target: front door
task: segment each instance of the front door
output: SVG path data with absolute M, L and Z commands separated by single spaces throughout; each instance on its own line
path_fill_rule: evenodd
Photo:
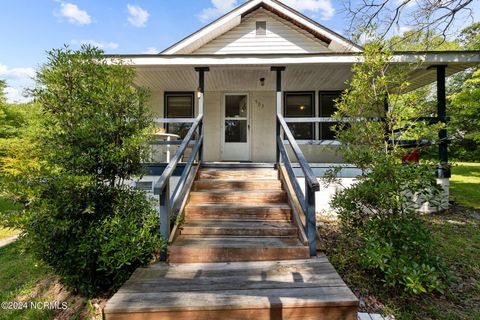
M 223 121 L 223 137 L 222 160 L 227 161 L 250 161 L 249 112 L 249 99 L 248 94 L 227 94 L 224 96 Z

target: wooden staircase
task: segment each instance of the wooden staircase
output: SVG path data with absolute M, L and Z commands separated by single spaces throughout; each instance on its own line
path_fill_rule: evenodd
M 198 172 L 183 210 L 183 222 L 178 228 L 168 249 L 168 263 L 160 263 L 137 269 L 133 275 L 108 302 L 104 310 L 104 320 L 138 319 L 207 320 L 213 319 L 264 320 L 284 319 L 293 320 L 325 319 L 332 320 L 357 320 L 358 301 L 323 254 L 310 258 L 308 245 L 301 240 L 300 231 L 294 223 L 291 197 L 287 187 L 274 168 L 201 168 Z
M 309 257 L 308 247 L 301 243 L 298 238 L 298 228 L 291 223 L 291 209 L 287 201 L 287 196 L 278 177 L 277 170 L 272 169 L 201 169 L 196 180 L 193 185 L 189 201 L 185 209 L 185 221 L 180 230 L 178 237 L 169 248 L 169 261 L 173 263 L 206 262 L 259 261 L 270 260 L 304 259 Z

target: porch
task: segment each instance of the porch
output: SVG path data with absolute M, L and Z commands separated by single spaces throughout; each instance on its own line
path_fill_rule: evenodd
M 198 147 L 201 160 L 197 157 L 191 163 L 211 163 L 229 165 L 236 163 L 265 163 L 269 165 L 284 161 L 301 194 L 306 193 L 304 168 L 308 167 L 314 179 L 320 179 L 330 167 L 342 167 L 340 174 L 343 186 L 352 184 L 360 171 L 345 162 L 337 151 L 339 144 L 333 137 L 330 127 L 335 121 L 331 116 L 334 111 L 333 102 L 346 87 L 345 83 L 351 76 L 351 66 L 362 58 L 355 54 L 302 54 L 272 55 L 211 55 L 129 56 L 138 73 L 137 84 L 151 88 L 153 111 L 158 115 L 157 126 L 169 134 L 177 134 L 177 141 L 156 141 L 151 163 L 147 163 L 147 176 L 138 184 L 153 192 L 159 178 L 182 143 L 190 126 L 201 116 L 197 133 L 193 133 L 190 141 L 171 174 L 170 188 L 172 201 L 179 179 L 190 155 L 202 131 L 203 139 Z M 445 77 L 478 63 L 479 57 L 471 53 L 430 52 L 426 53 L 400 53 L 395 55 L 393 63 L 401 64 L 410 70 L 411 90 L 436 81 L 438 98 L 437 115 L 412 120 L 427 120 L 432 123 L 447 122 L 445 102 Z M 448 138 L 445 130 L 441 130 L 437 141 L 426 142 L 433 148 L 438 148 L 439 157 L 438 182 L 444 186 L 443 206 L 448 206 Z M 341 186 L 333 184 L 315 193 L 315 209 L 317 213 L 330 211 L 329 200 Z M 425 142 L 421 141 L 400 141 L 407 146 L 417 146 Z M 433 209 L 425 205 L 421 209 L 426 212 Z M 382 114 L 371 121 L 382 121 Z M 285 126 L 290 130 L 290 137 L 286 134 Z M 197 67 L 200 63 L 210 67 Z M 285 154 L 281 157 L 282 148 Z

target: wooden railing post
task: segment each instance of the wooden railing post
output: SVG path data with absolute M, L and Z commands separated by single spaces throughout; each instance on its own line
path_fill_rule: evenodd
M 168 179 L 163 190 L 160 194 L 160 205 L 159 209 L 160 231 L 162 238 L 168 240 L 170 236 L 170 214 L 171 210 L 170 199 L 170 184 Z M 167 248 L 165 247 L 161 250 L 160 259 L 162 261 L 166 261 L 167 257 Z

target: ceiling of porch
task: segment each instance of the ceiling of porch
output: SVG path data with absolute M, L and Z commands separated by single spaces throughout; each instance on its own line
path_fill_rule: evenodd
M 233 66 L 210 66 L 210 72 L 205 73 L 205 91 L 274 91 L 276 83 L 274 72 L 270 71 L 271 65 L 237 65 Z M 288 66 L 282 77 L 282 90 L 287 91 L 318 90 L 342 90 L 346 88 L 346 81 L 352 77 L 351 64 L 330 64 L 320 65 L 294 65 Z M 135 66 L 137 72 L 136 85 L 147 87 L 154 91 L 195 91 L 198 87 L 198 75 L 194 70 L 194 66 Z M 420 68 L 414 69 L 410 72 L 409 81 L 411 83 L 410 90 L 432 83 L 436 81 L 436 70 L 429 68 L 429 64 L 423 64 Z M 450 63 L 446 69 L 446 75 L 449 76 L 474 65 L 468 65 L 464 63 Z M 262 78 L 266 79 L 262 85 Z
M 244 66 L 239 65 L 232 67 L 211 67 L 209 72 L 205 73 L 205 91 L 274 91 L 276 84 L 275 72 L 270 71 L 270 66 Z M 341 90 L 345 88 L 345 81 L 351 77 L 351 66 L 347 65 L 327 65 L 322 67 L 304 66 L 289 66 L 283 75 L 283 90 L 290 91 L 313 90 Z M 148 68 L 138 68 L 136 84 L 147 87 L 154 91 L 195 91 L 198 87 L 198 75 L 193 69 L 193 67 L 174 67 L 167 68 L 152 67 Z M 261 78 L 265 79 L 262 86 Z

